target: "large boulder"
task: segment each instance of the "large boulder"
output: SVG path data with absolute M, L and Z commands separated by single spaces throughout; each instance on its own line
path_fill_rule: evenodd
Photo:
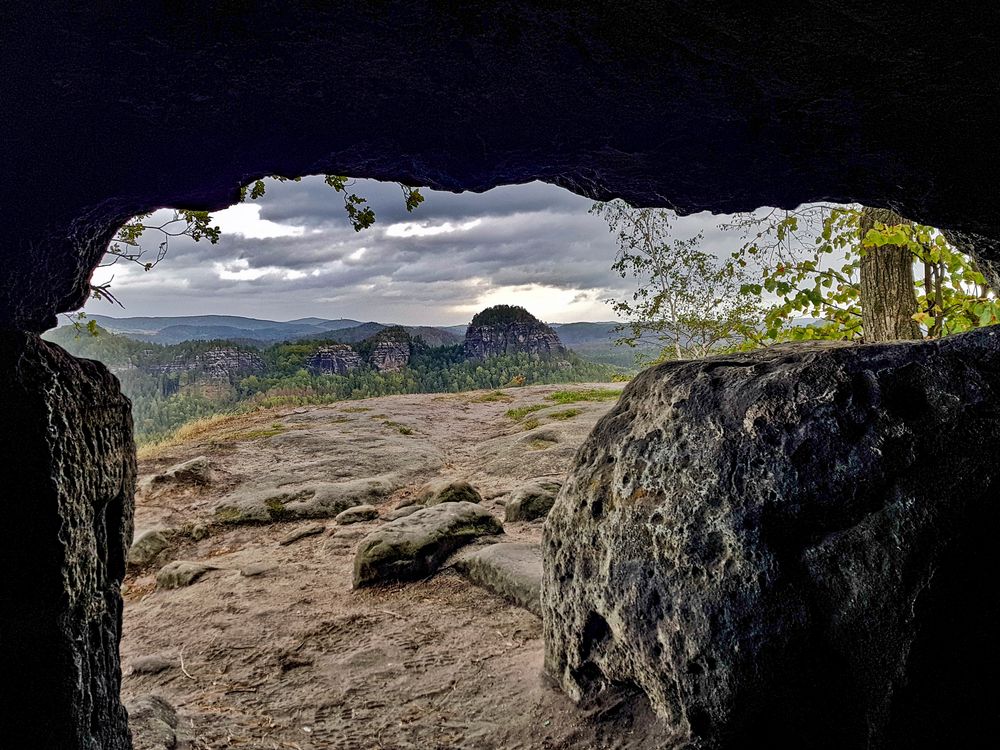
M 499 520 L 478 504 L 466 502 L 446 502 L 389 522 L 362 539 L 356 552 L 353 584 L 358 588 L 385 581 L 412 580 L 423 578 L 435 572 L 451 553 L 478 537 L 503 533 L 503 528 Z
M 3 427 L 0 431 L 0 474 L 3 478 L 3 515 L 0 531 L 0 667 L 2 747 L 124 750 L 130 746 L 126 712 L 119 699 L 121 678 L 119 655 L 122 619 L 121 588 L 132 531 L 136 468 L 129 400 L 121 394 L 118 381 L 100 363 L 75 359 L 59 348 L 29 334 L 0 332 L 0 391 L 3 395 Z
M 664 742 L 699 748 L 861 748 L 972 747 L 995 713 L 998 689 L 981 670 L 1000 626 L 993 551 L 1000 512 L 996 491 L 1000 477 L 1000 336 L 993 328 L 938 341 L 864 346 L 785 346 L 752 354 L 664 364 L 641 373 L 587 440 L 545 525 L 543 599 L 547 671 L 579 700 L 613 686 L 634 685 L 644 691 L 665 724 Z

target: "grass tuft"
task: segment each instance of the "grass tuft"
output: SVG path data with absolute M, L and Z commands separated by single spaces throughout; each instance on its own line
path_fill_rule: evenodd
M 547 396 L 546 399 L 560 404 L 569 404 L 584 401 L 594 401 L 617 400 L 621 395 L 621 391 L 617 389 L 608 389 L 594 388 L 596 389 L 570 390 L 557 391 Z

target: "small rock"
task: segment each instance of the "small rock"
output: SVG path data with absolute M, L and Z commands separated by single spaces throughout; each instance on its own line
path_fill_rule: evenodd
M 241 568 L 240 571 L 241 575 L 247 577 L 253 577 L 261 575 L 277 568 L 275 564 L 257 562 L 259 563 L 251 563 Z
M 541 599 L 542 557 L 540 544 L 516 543 L 504 542 L 477 548 L 464 552 L 454 560 L 454 568 L 474 583 L 494 592 L 541 617 Z
M 214 481 L 214 472 L 208 458 L 204 456 L 200 456 L 172 466 L 163 472 L 152 476 L 149 480 L 149 485 L 153 487 L 164 484 L 186 484 L 209 485 Z
M 467 502 L 479 504 L 483 501 L 480 494 L 469 482 L 462 480 L 444 480 L 426 484 L 421 490 L 419 494 L 418 502 L 428 507 L 447 502 Z
M 425 505 L 421 504 L 406 505 L 408 506 L 399 507 L 391 511 L 386 515 L 386 519 L 390 521 L 410 515 L 426 507 Z
M 379 517 L 378 511 L 374 506 L 368 505 L 359 505 L 340 512 L 335 519 L 336 523 L 344 525 L 373 520 Z
M 278 545 L 286 546 L 307 537 L 322 534 L 327 528 L 322 524 L 316 523 L 294 530 L 280 540 Z
M 506 505 L 505 514 L 505 520 L 509 522 L 520 521 L 529 521 L 545 517 L 551 509 L 562 486 L 562 481 L 555 479 L 540 479 L 522 487 L 515 491 Z
M 190 538 L 194 541 L 200 541 L 210 536 L 211 532 L 209 527 L 203 523 L 195 523 L 190 527 L 189 534 Z
M 194 750 L 193 738 L 185 724 L 178 716 L 173 706 L 159 696 L 153 695 L 135 699 L 126 703 L 134 750 Z
M 153 563 L 160 555 L 164 551 L 170 547 L 170 541 L 168 537 L 170 530 L 163 528 L 152 528 L 137 533 L 127 555 L 127 566 L 131 569 L 135 570 L 143 568 Z
M 161 655 L 151 655 L 149 656 L 139 657 L 131 662 L 130 669 L 132 674 L 152 675 L 160 673 L 175 666 L 173 660 L 167 658 Z
M 218 569 L 217 566 L 198 562 L 178 560 L 169 563 L 159 570 L 156 577 L 157 587 L 165 589 L 172 589 L 187 586 L 192 584 L 209 571 Z
M 480 505 L 467 502 L 444 502 L 390 522 L 367 535 L 359 545 L 355 558 L 353 585 L 357 588 L 385 581 L 420 579 L 432 574 L 452 552 L 480 536 L 504 533 L 501 522 Z

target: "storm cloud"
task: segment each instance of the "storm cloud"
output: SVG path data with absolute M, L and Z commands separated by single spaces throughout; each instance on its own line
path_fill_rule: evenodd
M 102 282 L 113 277 L 112 290 L 126 308 L 109 308 L 106 302 L 90 302 L 87 312 L 120 315 L 234 314 L 281 320 L 312 316 L 435 325 L 466 323 L 474 312 L 489 304 L 504 302 L 524 305 L 549 322 L 614 319 L 606 300 L 631 294 L 633 284 L 612 271 L 616 242 L 602 218 L 588 213 L 593 201 L 544 183 L 500 187 L 483 194 L 423 191 L 426 201 L 412 213 L 406 213 L 399 185 L 358 180 L 352 190 L 367 198 L 378 218 L 374 227 L 356 233 L 345 217 L 342 198 L 317 177 L 295 182 L 269 182 L 265 196 L 216 214 L 224 233 L 216 246 L 182 237 L 171 239 L 167 257 L 149 272 L 126 262 L 98 270 L 95 279 Z M 679 237 L 704 232 L 707 246 L 721 254 L 732 249 L 737 239 L 718 230 L 722 217 L 701 214 L 676 220 Z M 152 232 L 145 239 L 151 246 L 158 241 Z

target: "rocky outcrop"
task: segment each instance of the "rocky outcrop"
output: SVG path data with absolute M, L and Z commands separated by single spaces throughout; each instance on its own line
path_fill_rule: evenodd
M 464 342 L 464 354 L 467 359 L 481 360 L 493 357 L 523 353 L 535 356 L 551 356 L 565 353 L 557 334 L 553 329 L 535 318 L 522 307 L 496 306 L 476 314 L 466 332 Z
M 482 496 L 476 488 L 465 480 L 453 479 L 442 479 L 428 483 L 420 488 L 415 499 L 417 503 L 426 506 L 431 506 L 451 502 L 465 502 L 482 504 Z
M 131 540 L 136 469 L 129 401 L 121 395 L 117 380 L 98 362 L 74 359 L 58 347 L 29 334 L 0 332 L 0 391 L 3 395 L 3 428 L 0 432 L 0 473 L 3 477 L 3 520 L 0 526 L 0 670 L 3 682 L 0 709 L 4 747 L 130 749 L 126 713 L 119 700 L 121 676 L 119 662 L 122 609 L 120 588 L 125 572 L 126 551 Z
M 179 355 L 171 362 L 148 365 L 144 369 L 157 374 L 170 374 L 186 372 L 196 372 L 207 380 L 230 381 L 251 375 L 264 373 L 266 366 L 258 352 L 232 347 L 220 346 L 189 356 Z
M 316 375 L 330 374 L 337 375 L 348 375 L 362 365 L 361 357 L 349 345 L 324 345 L 319 347 L 315 353 L 308 358 L 306 364 L 309 371 Z
M 162 697 L 155 695 L 149 695 L 134 699 L 128 703 L 128 708 L 133 737 L 134 750 L 194 750 L 195 744 L 189 722 L 179 717 L 175 708 Z
M 368 362 L 380 372 L 399 372 L 408 365 L 411 352 L 409 341 L 401 338 L 384 338 L 376 341 Z
M 503 528 L 499 520 L 479 505 L 466 502 L 446 502 L 436 506 L 425 508 L 405 517 L 391 521 L 366 536 L 359 545 L 355 559 L 353 585 L 358 588 L 391 581 L 419 580 L 435 572 L 451 553 L 477 538 L 485 535 L 502 534 Z
M 935 342 L 864 346 L 785 346 L 747 355 L 663 364 L 639 375 L 586 441 L 545 526 L 543 600 L 547 671 L 574 697 L 585 699 L 617 684 L 641 687 L 670 729 L 663 744 L 703 748 L 905 748 L 973 746 L 998 697 L 995 681 L 983 678 L 979 667 L 1000 625 L 993 546 L 1000 515 L 995 491 L 1000 479 L 1000 332 L 989 328 Z
M 464 551 L 454 558 L 454 568 L 472 582 L 497 594 L 536 615 L 541 616 L 540 592 L 542 573 L 542 557 L 540 544 L 502 542 Z
M 516 489 L 505 506 L 505 520 L 509 522 L 518 521 L 530 521 L 545 517 L 551 508 L 562 486 L 562 481 L 554 478 L 542 478 Z

